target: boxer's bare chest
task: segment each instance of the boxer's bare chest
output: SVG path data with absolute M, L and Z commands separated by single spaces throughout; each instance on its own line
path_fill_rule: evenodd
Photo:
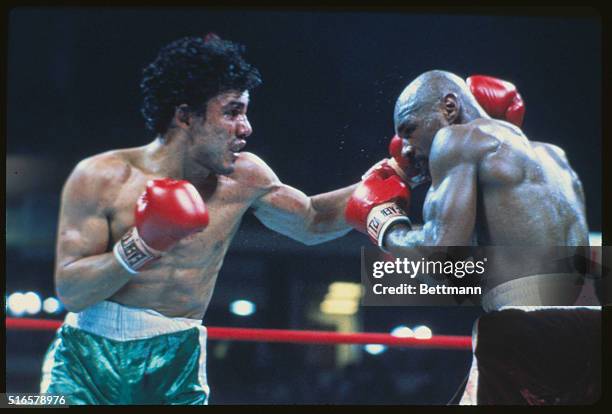
M 200 183 L 194 183 L 204 200 L 209 212 L 209 224 L 206 229 L 182 240 L 157 260 L 149 263 L 146 268 L 112 296 L 110 300 L 129 306 L 154 309 L 165 315 L 201 318 L 207 308 L 225 255 L 233 237 L 238 229 L 242 217 L 254 198 L 255 190 L 235 179 L 223 175 Z M 118 240 L 134 223 L 134 211 L 136 203 L 148 180 L 158 178 L 135 170 L 118 191 L 117 195 L 108 212 L 111 242 Z
M 193 183 L 206 203 L 210 219 L 206 229 L 182 240 L 168 252 L 158 261 L 160 265 L 170 265 L 177 269 L 197 268 L 202 269 L 220 263 L 240 223 L 242 216 L 249 207 L 253 197 L 252 191 L 237 180 L 224 176 L 212 176 L 199 183 Z M 108 208 L 108 216 L 110 231 L 110 245 L 114 244 L 128 229 L 134 225 L 134 214 L 137 201 L 144 189 L 148 180 L 161 177 L 146 174 L 136 169 L 132 169 L 130 176 L 118 190 L 117 195 Z

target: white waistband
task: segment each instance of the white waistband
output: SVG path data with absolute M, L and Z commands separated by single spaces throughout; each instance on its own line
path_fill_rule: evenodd
M 484 295 L 481 302 L 483 309 L 487 312 L 498 310 L 513 308 L 528 311 L 534 310 L 549 309 L 587 308 L 600 309 L 600 306 L 566 306 L 569 304 L 563 303 L 563 298 L 559 298 L 561 292 L 570 292 L 571 289 L 576 289 L 576 283 L 581 276 L 577 274 L 556 273 L 554 274 L 545 274 L 535 275 L 514 279 L 494 287 Z
M 122 341 L 148 338 L 198 327 L 205 333 L 205 329 L 201 320 L 177 317 L 169 318 L 156 311 L 149 309 L 127 307 L 114 302 L 103 301 L 76 313 L 69 312 L 66 316 L 64 323 L 69 326 L 81 329 L 91 333 L 115 340 Z

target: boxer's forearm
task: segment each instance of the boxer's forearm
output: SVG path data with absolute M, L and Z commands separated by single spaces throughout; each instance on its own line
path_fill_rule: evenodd
M 355 188 L 355 185 L 330 192 L 309 197 L 299 190 L 287 185 L 279 183 L 253 204 L 254 214 L 265 226 L 277 232 L 308 245 L 313 245 L 340 237 L 349 232 L 350 228 L 343 217 L 347 202 Z
M 56 291 L 60 300 L 69 311 L 78 312 L 111 296 L 127 283 L 134 276 L 125 270 L 116 259 L 113 252 L 107 253 L 80 259 L 65 265 L 60 264 L 56 270 L 55 279 Z
M 397 255 L 404 254 L 411 250 L 425 245 L 425 233 L 423 228 L 410 227 L 404 224 L 400 223 L 392 226 L 386 233 L 383 241 L 385 249 L 391 253 Z
M 345 219 L 345 215 L 346 203 L 354 191 L 358 184 L 355 184 L 344 188 L 310 197 L 311 212 L 309 216 L 310 218 L 306 230 L 315 242 L 321 242 L 333 239 L 342 236 L 352 229 Z

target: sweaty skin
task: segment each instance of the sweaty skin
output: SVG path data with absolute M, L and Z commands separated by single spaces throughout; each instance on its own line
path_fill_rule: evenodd
M 488 119 L 479 119 L 466 124 L 450 126 L 440 130 L 434 139 L 429 162 L 432 183 L 424 203 L 424 224 L 422 230 L 408 235 L 421 239 L 420 245 L 470 245 L 476 239 L 480 245 L 584 245 L 588 240 L 581 184 L 576 174 L 570 167 L 562 150 L 554 145 L 528 141 L 521 130 L 505 122 Z M 386 247 L 393 249 L 397 247 L 397 232 L 389 232 Z
M 63 190 L 57 246 L 57 259 L 55 277 L 58 294 L 68 309 L 77 312 L 102 300 L 109 300 L 126 306 L 152 309 L 170 317 L 202 318 L 210 302 L 218 274 L 229 246 L 247 209 L 253 208 L 255 214 L 267 227 L 307 244 L 320 243 L 346 234 L 350 229 L 344 221 L 343 210 L 354 186 L 311 197 L 281 182 L 270 168 L 254 154 L 240 151 L 251 131 L 246 115 L 249 94 L 229 91 L 212 99 L 207 105 L 206 120 L 202 125 L 194 123 L 183 128 L 188 133 L 163 140 L 158 139 L 143 147 L 112 151 L 94 156 L 79 163 L 67 181 Z M 136 275 L 128 274 L 116 260 L 111 250 L 113 245 L 134 223 L 135 205 L 148 180 L 163 177 L 189 180 L 200 192 L 208 208 L 211 221 L 206 229 L 181 241 L 159 259 L 150 263 Z
M 507 122 L 490 119 L 471 94 L 462 79 L 448 72 L 432 71 L 423 74 L 408 85 L 397 100 L 395 112 L 396 133 L 404 140 L 402 154 L 418 166 L 423 174 L 431 174 L 431 184 L 423 206 L 423 228 L 411 229 L 401 224 L 394 225 L 385 235 L 385 248 L 398 257 L 422 246 L 508 246 L 503 249 L 496 249 L 493 257 L 487 256 L 488 279 L 484 283 L 483 303 L 492 305 L 486 311 L 497 310 L 508 303 L 510 289 L 504 292 L 507 297 L 497 302 L 498 290 L 489 290 L 503 283 L 529 275 L 553 275 L 555 284 L 562 287 L 557 293 L 565 295 L 568 291 L 561 272 L 546 268 L 555 261 L 556 246 L 589 246 L 584 195 L 579 178 L 570 166 L 562 149 L 553 145 L 529 140 L 519 128 Z M 472 366 L 460 404 L 477 404 L 479 377 L 479 364 L 476 358 L 479 334 L 478 321 L 474 326 L 472 347 L 474 354 Z M 538 276 L 505 286 L 523 285 L 516 293 L 518 298 L 527 292 L 540 291 Z M 518 384 L 520 370 L 512 374 L 514 387 L 520 386 L 525 392 L 530 388 L 529 382 Z M 526 358 L 531 354 L 520 346 L 511 352 Z M 538 254 L 525 254 L 525 249 L 513 249 L 512 246 L 528 247 Z M 500 366 L 503 355 L 495 363 Z
M 416 161 L 426 165 L 431 178 L 431 185 L 423 206 L 423 227 L 412 230 L 401 224 L 394 225 L 385 235 L 385 247 L 397 256 L 419 246 L 538 246 L 541 250 L 549 246 L 588 246 L 588 229 L 586 221 L 584 196 L 580 180 L 569 164 L 563 150 L 551 144 L 529 141 L 519 128 L 507 122 L 490 119 L 477 108 L 464 111 L 463 115 L 458 115 L 459 92 L 449 98 L 446 106 L 440 106 L 437 115 L 422 115 L 403 108 L 401 97 L 396 110 L 396 125 L 398 133 L 404 140 L 404 153 L 412 155 Z M 538 263 L 528 263 L 524 257 L 514 257 L 510 248 L 506 257 L 496 257 L 494 263 L 502 269 L 505 263 L 512 263 L 515 269 L 518 260 L 525 269 L 536 270 Z M 490 280 L 492 286 L 505 280 Z M 414 107 L 414 94 L 408 99 Z M 427 139 L 428 134 L 434 137 Z

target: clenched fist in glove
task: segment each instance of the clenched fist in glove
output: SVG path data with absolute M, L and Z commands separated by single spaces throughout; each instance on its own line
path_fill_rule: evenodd
M 467 78 L 466 82 L 471 92 L 482 107 L 491 117 L 504 120 L 514 124 L 519 127 L 522 127 L 525 110 L 525 106 L 523 101 L 515 86 L 511 83 L 497 78 L 481 75 L 474 75 Z
M 382 243 L 384 239 L 384 234 L 391 224 L 401 221 L 411 225 L 406 213 L 410 200 L 410 188 L 405 184 L 392 166 L 386 160 L 378 164 L 364 175 L 363 180 L 354 192 L 347 204 L 345 212 L 346 221 L 355 228 L 360 231 L 368 234 L 373 242 L 382 248 Z
M 118 261 L 131 273 L 135 273 L 147 263 L 159 257 L 182 239 L 205 228 L 209 221 L 208 211 L 197 189 L 190 182 L 183 180 L 166 179 L 149 180 L 144 192 L 138 200 L 135 213 L 135 226 L 129 230 L 115 245 L 113 251 Z

